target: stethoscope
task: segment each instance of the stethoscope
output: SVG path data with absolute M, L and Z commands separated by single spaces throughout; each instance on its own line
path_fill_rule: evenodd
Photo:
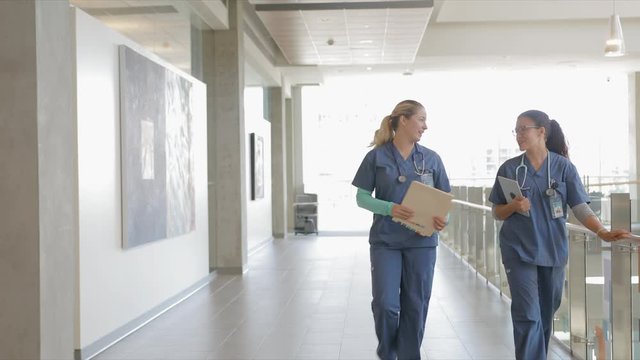
M 524 163 L 525 154 L 523 153 L 521 157 L 521 161 L 519 165 L 515 168 L 515 177 L 521 190 L 527 190 L 531 187 L 524 187 L 526 180 L 527 176 L 528 168 Z M 556 192 L 555 190 L 558 186 L 557 182 L 554 181 L 553 184 L 550 174 L 550 164 L 551 160 L 550 158 L 550 154 L 547 150 L 547 167 L 548 187 L 545 192 L 546 195 L 550 197 L 554 196 Z M 519 181 L 518 173 L 520 169 L 524 170 L 523 181 L 521 185 Z
M 417 146 L 414 143 L 414 151 L 411 156 L 415 171 L 416 174 L 420 176 L 425 175 L 427 172 L 425 168 L 425 163 L 424 154 L 418 150 Z M 395 160 L 399 175 L 397 181 L 403 183 L 407 181 L 407 177 L 403 174 L 397 158 L 395 152 L 392 151 L 394 159 Z M 416 153 L 420 154 L 421 160 L 421 167 L 417 166 L 416 158 L 415 157 Z

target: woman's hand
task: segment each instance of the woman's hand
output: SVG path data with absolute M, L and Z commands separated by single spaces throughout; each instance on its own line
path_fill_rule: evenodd
M 394 204 L 392 208 L 392 217 L 399 218 L 403 220 L 407 220 L 413 216 L 414 215 L 414 211 L 408 207 L 398 204 Z
M 609 242 L 623 239 L 631 236 L 632 235 L 629 231 L 625 230 L 615 230 L 609 231 L 605 230 L 601 230 L 597 232 L 597 234 L 601 239 L 607 242 Z
M 433 225 L 435 230 L 438 231 L 442 231 L 447 224 L 445 218 L 439 216 L 435 216 L 434 218 L 433 216 Z
M 525 212 L 530 210 L 531 206 L 529 199 L 523 196 L 520 195 L 515 197 L 511 203 L 512 207 L 513 205 L 514 212 Z

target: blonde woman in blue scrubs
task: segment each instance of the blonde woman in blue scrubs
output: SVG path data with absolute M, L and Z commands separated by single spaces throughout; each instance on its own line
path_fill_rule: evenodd
M 374 213 L 369 237 L 373 301 L 371 303 L 378 341 L 377 354 L 381 360 L 419 359 L 432 286 L 438 239 L 438 233 L 425 237 L 393 221 L 392 217 L 407 219 L 413 215 L 412 209 L 400 205 L 411 181 L 419 181 L 446 192 L 451 191 L 445 168 L 438 154 L 418 143 L 427 127 L 425 109 L 418 101 L 406 100 L 396 105 L 392 113 L 384 118 L 371 143 L 373 147 L 364 158 L 352 183 L 357 189 L 357 204 Z M 439 231 L 446 226 L 445 218 L 434 217 L 434 228 Z
M 516 360 L 546 360 L 551 335 L 553 315 L 560 305 L 568 255 L 568 244 L 566 224 L 567 208 L 570 207 L 578 220 L 605 241 L 611 241 L 628 237 L 630 233 L 624 230 L 607 230 L 588 206 L 589 199 L 575 166 L 570 162 L 565 137 L 557 121 L 549 119 L 546 113 L 536 110 L 530 110 L 518 115 L 514 131 L 520 150 L 525 153 L 504 162 L 496 175 L 517 180 L 523 194 L 508 204 L 497 178 L 489 198 L 493 205 L 494 218 L 504 221 L 499 235 L 502 260 L 506 271 L 512 299 L 511 310 Z M 528 210 L 529 216 L 521 215 Z

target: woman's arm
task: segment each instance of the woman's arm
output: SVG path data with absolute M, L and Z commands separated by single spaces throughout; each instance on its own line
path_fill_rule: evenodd
M 493 205 L 492 210 L 493 215 L 496 219 L 504 221 L 514 213 L 519 211 L 524 212 L 530 210 L 530 203 L 528 199 L 522 196 L 519 196 L 515 198 L 514 197 L 513 201 L 507 204 L 503 204 Z
M 372 197 L 370 192 L 361 188 L 357 188 L 356 200 L 359 207 L 369 210 L 376 214 L 387 216 L 391 216 L 406 219 L 410 218 L 413 214 L 412 210 L 404 206 Z
M 374 213 L 387 216 L 391 214 L 391 210 L 394 203 L 374 198 L 371 195 L 372 193 L 361 188 L 357 188 L 356 200 L 359 207 L 366 209 Z
M 599 219 L 586 203 L 581 203 L 571 208 L 575 216 L 586 228 L 595 233 L 597 236 L 606 241 L 615 241 L 630 236 L 630 232 L 623 230 L 615 230 L 609 231 L 603 226 Z

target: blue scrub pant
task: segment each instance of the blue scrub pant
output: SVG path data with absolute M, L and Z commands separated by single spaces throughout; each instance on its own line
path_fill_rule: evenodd
M 436 247 L 393 249 L 372 246 L 370 250 L 372 289 L 373 296 L 372 307 L 378 344 L 377 353 L 381 360 L 407 360 L 420 359 L 420 351 L 431 292 L 437 251 Z
M 552 328 L 553 315 L 560 306 L 565 276 L 565 266 L 551 267 L 539 266 L 523 262 L 516 256 L 503 257 L 503 261 L 506 271 L 512 299 L 511 310 L 512 317 L 516 360 L 546 360 Z

